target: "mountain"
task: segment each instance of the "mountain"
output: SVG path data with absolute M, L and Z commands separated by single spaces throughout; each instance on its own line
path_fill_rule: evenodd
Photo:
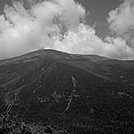
M 33 52 L 17 57 L 0 61 L 0 92 L 1 90 L 0 99 L 0 111 L 3 112 L 3 109 L 8 108 L 13 115 L 30 122 L 50 122 L 55 125 L 66 127 L 69 132 L 71 128 L 76 129 L 77 126 L 79 129 L 90 130 L 94 130 L 101 132 L 112 132 L 114 131 L 118 133 L 134 132 L 134 61 L 129 61 L 113 59 L 108 58 L 95 55 L 86 55 L 70 54 L 48 49 L 49 50 L 40 50 Z

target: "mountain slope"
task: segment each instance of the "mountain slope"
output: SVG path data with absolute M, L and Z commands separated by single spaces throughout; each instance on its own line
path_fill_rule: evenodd
M 113 126 L 119 122 L 124 124 L 124 122 L 130 123 L 134 121 L 134 106 L 133 108 L 134 100 L 134 61 L 123 61 L 102 57 L 95 55 L 75 55 L 52 50 L 40 50 L 22 56 L 10 59 L 0 61 L 0 79 L 1 101 L 0 99 L 1 106 L 1 110 L 7 105 L 15 102 L 14 106 L 11 110 L 12 113 L 17 115 L 22 118 L 27 120 L 38 121 L 51 121 L 54 123 L 63 124 L 63 120 L 66 125 L 68 121 L 71 125 L 71 122 L 76 120 L 80 123 L 86 124 L 90 126 L 98 124 L 102 124 L 107 126 L 109 124 Z

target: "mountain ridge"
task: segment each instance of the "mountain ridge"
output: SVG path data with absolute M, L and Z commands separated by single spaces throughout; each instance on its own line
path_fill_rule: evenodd
M 59 54 L 70 55 L 79 56 L 83 56 L 87 57 L 85 56 L 98 57 L 110 59 L 111 58 L 106 57 L 93 54 L 88 54 L 90 55 L 86 54 L 73 54 L 69 53 L 56 50 L 50 49 L 39 49 L 41 50 L 37 50 L 35 51 L 29 52 L 25 54 L 19 55 L 21 56 L 16 56 L 11 58 L 7 58 L 0 60 L 1 61 L 13 60 L 18 59 L 22 57 L 28 56 L 29 54 L 29 56 L 35 54 L 41 54 L 45 55 L 45 53 L 49 55 L 49 54 L 53 55 L 51 54 L 61 53 Z

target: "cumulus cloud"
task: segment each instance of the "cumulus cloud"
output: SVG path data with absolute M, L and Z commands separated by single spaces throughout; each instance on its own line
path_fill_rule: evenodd
M 133 52 L 130 47 L 126 45 L 126 41 L 119 37 L 115 38 L 109 37 L 109 36 L 104 39 L 106 40 L 103 40 L 96 35 L 95 31 L 92 27 L 81 24 L 80 24 L 77 30 L 70 31 L 67 33 L 62 41 L 57 39 L 56 40 L 55 44 L 54 42 L 54 47 L 55 49 L 64 51 L 72 53 L 81 54 L 96 54 L 108 57 L 123 59 L 133 58 Z
M 117 35 L 121 35 L 125 37 L 126 37 L 126 39 L 131 36 L 134 37 L 134 0 L 124 0 L 122 4 L 114 10 L 112 10 L 109 14 L 108 22 L 110 23 L 110 29 L 116 33 Z
M 0 58 L 7 58 L 23 54 L 24 53 L 42 48 L 49 48 L 63 51 L 67 52 L 83 54 L 96 54 L 110 57 L 123 59 L 134 58 L 133 49 L 127 45 L 126 40 L 120 36 L 116 37 L 116 38 L 108 36 L 103 40 L 96 35 L 95 29 L 90 26 L 84 24 L 84 19 L 86 15 L 86 11 L 84 7 L 78 3 L 73 0 L 49 0 L 45 1 L 41 0 L 37 0 L 23 1 L 19 2 L 13 1 L 12 6 L 6 5 L 4 9 L 4 14 L 0 15 Z M 117 30 L 122 29 L 116 25 L 116 29 L 115 26 L 115 20 L 111 19 L 116 18 L 114 14 L 115 14 L 116 10 L 110 12 L 110 16 L 108 20 L 110 24 L 110 27 L 115 27 L 113 28 Z M 29 7 L 26 7 L 25 2 L 29 3 Z M 123 32 L 130 27 L 130 22 L 129 24 Z M 119 9 L 122 7 L 120 5 Z M 121 24 L 124 25 L 126 24 Z
M 14 1 L 11 6 L 6 5 L 4 9 L 4 13 L 0 17 L 0 57 L 2 58 L 11 57 L 13 56 L 22 54 L 32 50 L 38 49 L 42 47 L 46 48 L 48 47 L 52 48 L 54 40 L 53 39 L 54 36 L 60 36 L 61 32 L 65 29 L 64 27 L 69 30 L 70 28 L 70 30 L 78 26 L 80 22 L 83 19 L 85 12 L 84 8 L 80 5 L 72 0 L 54 0 L 52 1 L 45 1 L 34 4 L 29 8 L 31 9 L 25 9 L 24 3 L 22 2 L 18 2 Z

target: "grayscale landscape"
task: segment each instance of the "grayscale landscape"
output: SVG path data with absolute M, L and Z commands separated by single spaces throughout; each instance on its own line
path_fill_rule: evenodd
M 0 134 L 134 134 L 134 15 L 134 0 L 107 0 L 52 0 L 12 0 L 14 1 L 6 0 L 4 1 L 0 0 Z

